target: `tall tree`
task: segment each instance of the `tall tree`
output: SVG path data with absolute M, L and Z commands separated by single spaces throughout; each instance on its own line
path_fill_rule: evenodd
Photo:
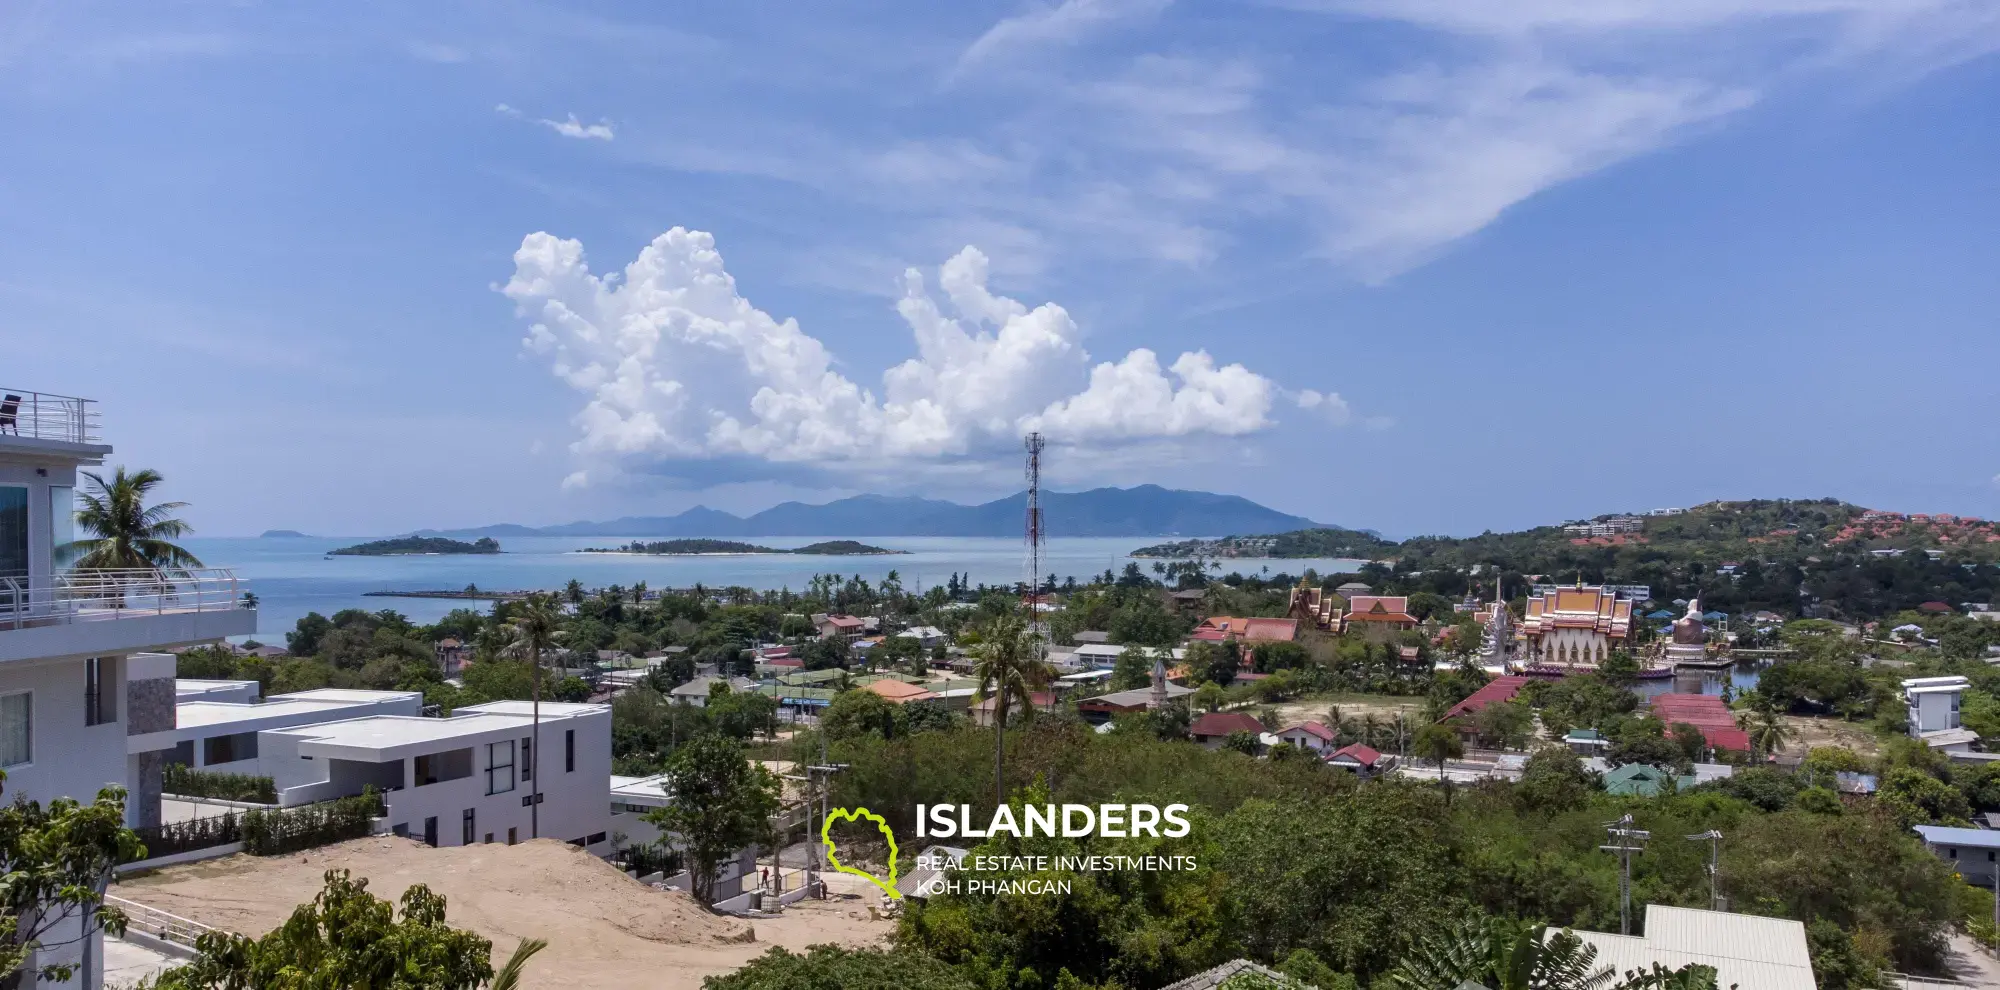
M 115 865 L 143 858 L 144 848 L 136 834 L 124 826 L 124 789 L 113 787 L 102 790 L 90 805 L 65 797 L 55 799 L 45 808 L 38 802 L 22 799 L 0 808 L 0 975 L 0 986 L 15 987 L 30 981 L 22 966 L 37 949 L 54 949 L 75 939 L 90 947 L 95 933 L 122 934 L 126 920 L 121 912 L 102 903 Z M 43 980 L 65 982 L 78 975 L 74 964 L 49 964 L 34 974 Z M 65 929 L 65 941 L 49 941 L 59 928 Z
M 100 570 L 203 566 L 201 560 L 174 542 L 192 532 L 191 526 L 172 515 L 188 503 L 170 502 L 147 506 L 147 497 L 164 478 L 151 468 L 130 473 L 121 465 L 108 482 L 98 472 L 81 472 L 89 483 L 76 514 L 76 523 L 88 536 L 56 549 L 61 559 L 81 569 Z
M 662 831 L 661 844 L 678 844 L 688 863 L 693 896 L 704 904 L 714 904 L 716 874 L 721 864 L 750 845 L 770 842 L 770 819 L 778 810 L 778 782 L 765 768 L 749 762 L 735 742 L 718 734 L 706 733 L 674 750 L 665 769 L 665 789 L 671 796 L 669 803 L 645 816 Z
M 539 764 L 542 748 L 539 739 L 539 706 L 542 688 L 542 656 L 562 635 L 563 610 L 554 596 L 546 593 L 534 593 L 529 596 L 514 613 L 514 649 L 529 662 L 531 667 L 531 751 L 526 762 L 531 778 L 531 837 L 539 837 L 540 772 Z
M 1442 723 L 1433 723 L 1417 731 L 1410 743 L 1411 751 L 1418 757 L 1433 761 L 1437 764 L 1440 783 L 1444 786 L 1447 805 L 1451 797 L 1451 786 L 1446 770 L 1446 764 L 1449 759 L 1461 757 L 1464 751 L 1463 742 L 1455 727 Z
M 1023 707 L 1025 718 L 1032 720 L 1034 712 L 1033 693 L 1047 687 L 1052 673 L 1048 665 L 1037 657 L 1033 635 L 1021 619 L 1013 615 L 1004 615 L 992 621 L 983 632 L 980 642 L 973 648 L 976 661 L 974 676 L 979 682 L 977 696 L 980 701 L 993 700 L 993 724 L 995 732 L 995 759 L 994 780 L 997 803 L 1005 804 L 1004 767 L 1005 725 L 1015 703 Z

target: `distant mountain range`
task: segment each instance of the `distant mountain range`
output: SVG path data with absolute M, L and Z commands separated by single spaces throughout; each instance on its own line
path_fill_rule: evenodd
M 1026 495 L 1022 493 L 972 506 L 925 498 L 861 495 L 817 505 L 789 501 L 746 517 L 699 506 L 673 516 L 633 517 L 538 527 L 504 524 L 462 529 L 417 531 L 416 536 L 478 537 L 567 536 L 687 537 L 886 536 L 1007 537 L 1023 533 Z M 1200 536 L 1270 534 L 1323 526 L 1306 518 L 1279 512 L 1241 497 L 1144 485 L 1128 489 L 1102 488 L 1076 493 L 1044 492 L 1043 500 L 1046 533 L 1056 537 Z

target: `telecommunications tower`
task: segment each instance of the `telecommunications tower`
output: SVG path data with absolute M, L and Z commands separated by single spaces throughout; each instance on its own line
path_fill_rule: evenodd
M 1039 606 L 1041 601 L 1041 571 L 1045 534 L 1040 498 L 1041 459 L 1046 439 L 1038 432 L 1032 432 L 1025 437 L 1026 461 L 1026 506 L 1025 529 L 1028 604 L 1030 629 L 1038 629 L 1043 613 Z M 1036 657 L 1040 658 L 1039 636 Z

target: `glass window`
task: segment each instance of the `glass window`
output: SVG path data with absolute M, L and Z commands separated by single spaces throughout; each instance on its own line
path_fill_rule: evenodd
M 0 767 L 18 766 L 32 761 L 32 691 L 0 696 Z
M 532 779 L 535 765 L 533 761 L 532 742 L 532 737 L 523 737 L 520 742 L 521 765 L 520 772 L 520 779 L 525 781 Z
M 0 577 L 26 578 L 29 568 L 29 536 L 28 503 L 29 493 L 26 486 L 0 485 Z M 25 587 L 25 579 L 20 583 Z
M 515 788 L 514 756 L 515 752 L 514 743 L 510 740 L 488 744 L 489 756 L 487 775 L 487 794 L 505 793 Z
M 51 486 L 49 490 L 52 546 L 55 552 L 56 571 L 61 572 L 69 569 L 63 548 L 76 540 L 76 508 L 73 488 L 69 486 Z

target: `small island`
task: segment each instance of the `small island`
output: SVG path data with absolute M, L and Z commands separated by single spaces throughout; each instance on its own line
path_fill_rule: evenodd
M 613 553 L 651 555 L 725 555 L 748 554 L 849 555 L 882 555 L 903 554 L 908 552 L 871 546 L 851 540 L 824 541 L 793 549 L 781 549 L 734 541 L 699 538 L 687 538 L 652 542 L 634 541 L 622 547 L 606 548 L 586 548 L 582 553 Z
M 307 534 L 296 530 L 284 529 L 274 529 L 265 531 L 259 537 L 263 539 L 273 539 L 284 538 L 288 539 L 301 538 L 309 538 Z
M 375 541 L 328 551 L 332 555 L 385 556 L 400 555 L 493 554 L 501 553 L 500 543 L 489 537 L 484 537 L 470 543 L 446 538 L 407 536 Z

